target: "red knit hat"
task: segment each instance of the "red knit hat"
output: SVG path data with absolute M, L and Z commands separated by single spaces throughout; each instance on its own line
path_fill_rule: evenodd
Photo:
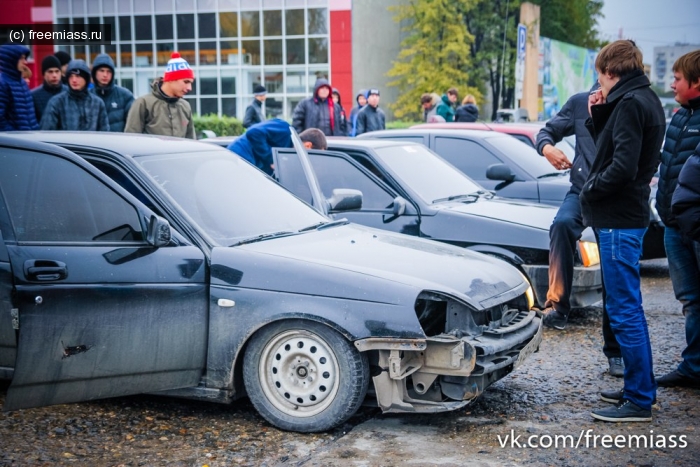
M 178 52 L 172 52 L 171 58 L 168 62 L 166 70 L 163 77 L 163 81 L 173 81 L 183 79 L 194 79 L 194 74 L 187 61 L 182 58 Z

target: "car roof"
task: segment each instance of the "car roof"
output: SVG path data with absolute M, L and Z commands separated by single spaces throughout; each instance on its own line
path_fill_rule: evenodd
M 423 124 L 412 126 L 411 129 L 431 129 L 474 130 L 492 131 L 510 134 L 520 134 L 534 137 L 544 125 L 544 122 L 499 123 L 497 122 L 488 123 L 484 122 L 474 122 L 470 123 L 462 122 L 453 122 L 449 123 L 437 123 Z
M 430 135 L 453 136 L 458 133 L 458 134 L 475 138 L 483 138 L 498 137 L 498 133 L 493 131 L 473 129 L 462 129 L 454 127 L 431 127 L 413 127 L 409 129 L 383 130 L 364 134 L 367 138 L 371 138 L 375 135 L 384 138 L 390 138 L 393 133 L 397 136 L 416 135 Z
M 373 149 L 385 147 L 415 145 L 424 146 L 420 143 L 409 141 L 385 139 L 374 139 L 336 138 L 327 138 L 328 144 L 328 149 L 333 151 L 333 148 L 343 148 L 347 149 L 360 148 L 369 148 Z
M 197 152 L 216 150 L 214 145 L 206 145 L 194 140 L 164 136 L 127 133 L 98 132 L 40 131 L 38 132 L 10 132 L 5 134 L 13 137 L 13 139 L 23 140 L 28 144 L 32 141 L 38 141 L 60 145 L 65 145 L 89 147 L 103 149 L 126 155 L 148 155 Z

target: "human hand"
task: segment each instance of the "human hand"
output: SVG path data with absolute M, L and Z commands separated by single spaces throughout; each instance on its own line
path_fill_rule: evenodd
M 547 160 L 555 169 L 560 170 L 564 170 L 569 169 L 573 166 L 565 154 L 562 151 L 550 144 L 547 144 L 543 147 L 542 152 L 544 156 Z
M 602 104 L 606 101 L 600 88 L 599 88 L 589 93 L 588 105 L 589 115 L 591 115 L 591 107 L 594 105 Z

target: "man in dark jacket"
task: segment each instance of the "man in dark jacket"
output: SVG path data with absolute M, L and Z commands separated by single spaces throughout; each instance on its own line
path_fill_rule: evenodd
M 693 249 L 690 260 L 696 264 L 700 264 L 700 142 L 694 152 L 686 161 L 679 175 L 677 187 L 672 196 L 672 213 L 680 231 L 687 239 L 693 241 L 686 244 Z M 697 313 L 686 313 L 686 325 L 691 328 L 686 330 L 686 335 L 688 339 L 688 348 L 683 352 L 684 360 L 687 353 L 691 358 L 697 355 L 699 340 L 692 339 L 700 329 L 700 324 Z M 686 271 L 689 280 L 693 280 L 695 284 L 700 284 L 700 271 L 696 270 Z
M 291 133 L 292 127 L 286 122 L 280 119 L 272 119 L 252 126 L 240 137 L 235 139 L 227 148 L 257 167 L 268 175 L 272 175 L 274 168 L 272 148 L 293 148 Z M 302 141 L 308 149 L 316 149 L 325 150 L 327 146 L 325 135 L 320 130 L 311 128 L 306 130 L 299 135 Z
M 267 92 L 265 87 L 257 84 L 254 89 L 254 98 L 251 104 L 246 109 L 242 125 L 246 129 L 258 123 L 264 122 L 266 119 L 262 109 L 262 106 L 266 99 Z
M 350 114 L 349 121 L 350 128 L 348 132 L 348 136 L 356 137 L 356 132 L 357 116 L 359 112 L 366 104 L 366 94 L 367 90 L 363 89 L 357 93 L 356 98 L 356 103 L 357 105 L 353 107 Z
M 123 132 L 125 127 L 127 117 L 130 109 L 134 101 L 134 95 L 127 89 L 119 86 L 114 83 L 114 77 L 115 67 L 112 58 L 106 54 L 100 54 L 95 58 L 92 68 L 92 78 L 95 86 L 89 91 L 101 99 L 105 105 L 111 132 Z
M 679 174 L 696 147 L 700 144 L 700 50 L 695 50 L 678 58 L 673 67 L 674 79 L 671 85 L 677 102 L 682 106 L 674 115 L 668 128 L 661 158 L 660 174 L 656 199 L 658 212 L 665 225 L 664 243 L 668 259 L 669 271 L 676 298 L 682 303 L 686 324 L 686 337 L 687 347 L 682 353 L 682 361 L 677 368 L 657 380 L 658 386 L 671 387 L 679 386 L 700 388 L 700 256 L 697 243 L 687 238 L 679 228 L 679 221 L 671 207 L 671 201 L 677 186 Z M 696 191 L 700 185 L 695 185 Z
M 336 88 L 332 88 L 332 98 L 333 102 L 339 106 L 340 110 L 340 119 L 341 131 L 343 135 L 348 135 L 347 126 L 347 117 L 344 109 L 342 103 L 340 92 Z
M 360 135 L 368 132 L 382 130 L 386 129 L 385 122 L 385 115 L 382 109 L 379 108 L 380 93 L 378 89 L 370 89 L 367 93 L 367 105 L 359 112 L 357 120 L 357 128 L 356 135 Z
M 53 55 L 48 55 L 42 61 L 42 65 L 43 83 L 31 91 L 37 120 L 40 123 L 44 111 L 50 99 L 63 91 L 67 91 L 68 87 L 62 83 L 61 76 L 60 61 Z
M 0 50 L 0 131 L 27 130 L 36 130 L 39 126 L 37 121 L 32 97 L 28 86 L 22 77 L 22 69 L 27 67 L 26 60 L 30 53 L 29 48 L 18 45 L 1 45 Z
M 579 196 L 582 186 L 587 178 L 596 155 L 595 143 L 585 124 L 589 116 L 588 109 L 589 92 L 575 94 L 567 101 L 559 113 L 549 120 L 537 135 L 536 144 L 538 152 L 546 158 L 556 170 L 570 169 L 570 177 L 571 187 L 557 213 L 550 228 L 549 285 L 545 307 L 544 325 L 560 330 L 565 328 L 571 308 L 570 299 L 573 279 L 576 244 L 584 229 Z M 604 341 L 603 352 L 608 359 L 610 375 L 622 378 L 624 371 L 624 365 L 619 345 L 610 326 L 609 318 L 605 309 L 605 291 L 603 291 L 603 333 Z M 554 146 L 564 138 L 571 135 L 576 135 L 575 159 L 571 162 L 562 151 Z M 599 86 L 596 84 L 591 91 L 597 90 Z
M 58 51 L 53 55 L 60 61 L 61 77 L 62 83 L 67 86 L 68 84 L 67 68 L 72 59 L 68 53 L 64 51 Z
M 590 414 L 596 419 L 615 422 L 638 421 L 652 421 L 651 407 L 656 397 L 656 385 L 653 374 L 652 353 L 642 302 L 639 263 L 642 251 L 643 236 L 649 223 L 649 184 L 656 170 L 665 127 L 665 116 L 659 99 L 651 89 L 650 83 L 643 70 L 642 53 L 631 40 L 618 40 L 604 47 L 597 56 L 595 64 L 601 88 L 589 97 L 590 118 L 587 125 L 596 142 L 596 157 L 580 195 L 584 225 L 595 228 L 599 242 L 602 275 L 606 293 L 606 307 L 612 328 L 619 344 L 625 365 L 623 389 L 603 393 L 600 397 L 618 402 L 617 406 L 595 410 Z
M 303 100 L 297 105 L 293 113 L 293 126 L 299 134 L 306 129 L 311 128 L 318 128 L 327 136 L 344 136 L 341 126 L 340 106 L 334 103 L 331 97 L 330 97 L 332 90 L 328 80 L 321 78 L 316 81 L 313 96 Z
M 90 71 L 86 63 L 82 60 L 72 60 L 68 66 L 67 71 L 69 90 L 56 95 L 49 101 L 41 121 L 41 130 L 88 131 L 109 131 L 109 124 L 104 102 L 99 98 L 88 91 L 88 84 L 90 80 Z

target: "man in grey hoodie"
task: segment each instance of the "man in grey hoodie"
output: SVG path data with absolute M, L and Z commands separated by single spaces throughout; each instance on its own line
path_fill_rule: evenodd
M 90 92 L 102 99 L 105 105 L 111 132 L 123 132 L 128 114 L 134 100 L 133 94 L 127 89 L 117 85 L 114 82 L 114 77 L 115 67 L 112 58 L 106 54 L 99 54 L 94 61 L 91 73 L 94 85 Z

